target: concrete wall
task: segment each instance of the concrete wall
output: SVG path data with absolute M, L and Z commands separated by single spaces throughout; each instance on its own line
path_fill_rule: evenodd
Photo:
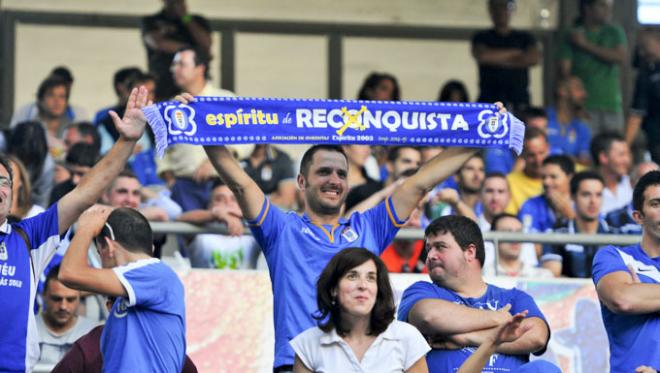
M 146 57 L 138 29 L 51 26 L 20 24 L 16 33 L 15 108 L 33 100 L 38 84 L 54 66 L 65 65 L 71 68 L 76 79 L 71 101 L 85 108 L 92 115 L 98 108 L 114 103 L 114 93 L 111 86 L 112 74 L 119 68 L 131 65 L 146 67 Z M 245 20 L 291 20 L 295 21 L 424 26 L 488 27 L 489 23 L 484 0 L 443 1 L 433 0 L 398 1 L 394 0 L 329 1 L 313 0 L 188 0 L 190 12 L 203 14 L 209 18 L 225 18 Z M 477 94 L 476 66 L 470 55 L 468 41 L 404 40 L 364 38 L 347 38 L 344 43 L 343 66 L 343 97 L 354 98 L 365 76 L 372 71 L 390 72 L 399 78 L 403 99 L 434 100 L 443 82 L 454 77 L 466 83 L 473 99 Z M 239 95 L 285 97 L 327 97 L 327 39 L 323 36 L 269 35 L 238 32 L 236 39 L 236 91 Z M 40 11 L 138 15 L 155 13 L 160 7 L 160 1 L 152 0 L 138 1 L 118 0 L 114 1 L 84 0 L 50 1 L 41 0 L 6 0 L 1 3 L 2 10 Z M 541 6 L 549 7 L 554 18 L 557 1 L 547 0 L 519 1 L 514 26 L 522 28 L 539 28 L 539 10 Z M 534 103 L 541 104 L 542 92 L 541 66 L 532 69 L 531 90 Z M 219 85 L 220 58 L 215 58 L 212 67 L 213 83 Z M 213 33 L 213 51 L 219 51 L 220 33 Z

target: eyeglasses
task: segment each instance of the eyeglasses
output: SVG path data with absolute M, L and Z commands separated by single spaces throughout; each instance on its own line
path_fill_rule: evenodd
M 103 242 L 103 237 L 108 237 L 112 240 L 115 241 L 115 237 L 113 229 L 109 223 L 105 221 L 104 226 L 99 235 L 95 238 L 95 242 L 98 250 L 99 246 L 99 244 Z
M 115 241 L 115 237 L 114 232 L 111 226 L 108 222 L 105 222 L 104 225 L 105 229 L 106 227 L 109 234 L 106 235 L 109 236 L 111 240 Z
M 12 180 L 4 176 L 0 176 L 0 187 L 6 187 L 11 188 L 13 183 L 12 184 Z

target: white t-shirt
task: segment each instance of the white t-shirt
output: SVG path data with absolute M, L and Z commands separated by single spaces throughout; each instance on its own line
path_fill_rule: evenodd
M 358 360 L 350 346 L 333 330 L 327 334 L 317 327 L 310 328 L 295 337 L 290 343 L 296 354 L 307 368 L 318 373 L 343 372 L 374 372 L 385 373 L 404 372 L 413 366 L 419 359 L 424 358 L 430 347 L 420 332 L 413 326 L 395 319 L 383 333 L 379 334 L 363 356 L 362 361 Z
M 602 198 L 601 214 L 604 215 L 612 211 L 625 206 L 631 202 L 633 190 L 629 176 L 624 176 L 619 183 L 615 192 L 612 192 L 609 188 L 604 188 Z

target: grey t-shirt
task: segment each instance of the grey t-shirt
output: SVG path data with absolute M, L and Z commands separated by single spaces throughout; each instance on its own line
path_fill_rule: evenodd
M 43 314 L 39 314 L 36 318 L 36 322 L 39 335 L 40 358 L 38 364 L 56 364 L 72 346 L 77 339 L 86 334 L 98 324 L 91 320 L 81 316 L 77 316 L 76 324 L 69 330 L 63 334 L 57 335 L 50 331 L 47 327 L 43 319 Z

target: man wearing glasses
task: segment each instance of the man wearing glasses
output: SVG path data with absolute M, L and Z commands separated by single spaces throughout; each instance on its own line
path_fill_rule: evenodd
M 81 213 L 95 203 L 109 184 L 124 167 L 137 141 L 142 135 L 146 121 L 140 109 L 147 104 L 147 91 L 143 87 L 132 92 L 123 119 L 119 118 L 115 113 L 111 114 L 121 136 L 106 156 L 96 164 L 74 189 L 43 213 L 15 224 L 10 225 L 7 221 L 12 199 L 12 175 L 10 166 L 4 157 L 0 156 L 0 299 L 4 300 L 0 316 L 0 371 L 31 371 L 39 356 L 38 337 L 33 309 L 36 292 L 37 279 L 57 249 L 60 238 L 75 221 Z

